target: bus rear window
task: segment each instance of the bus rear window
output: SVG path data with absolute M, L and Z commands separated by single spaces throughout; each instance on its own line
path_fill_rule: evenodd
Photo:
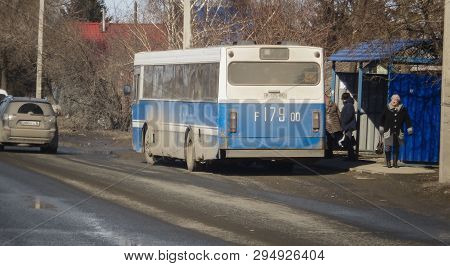
M 264 86 L 268 85 L 283 86 L 316 85 L 319 84 L 320 78 L 320 68 L 319 64 L 311 62 L 231 62 L 228 67 L 228 80 L 231 85 L 242 86 Z

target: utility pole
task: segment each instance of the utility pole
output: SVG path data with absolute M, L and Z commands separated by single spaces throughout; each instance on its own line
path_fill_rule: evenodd
M 43 43 L 43 33 L 44 11 L 44 0 L 40 0 L 39 12 L 39 16 L 38 37 L 38 41 L 37 62 L 37 67 L 36 88 L 36 98 L 41 98 L 42 96 L 42 65 Z
M 138 22 L 138 18 L 137 14 L 138 8 L 137 0 L 135 0 L 134 3 L 134 24 L 137 24 Z
M 191 45 L 191 11 L 190 0 L 184 0 L 184 6 L 183 29 L 183 49 L 189 49 Z
M 134 20 L 134 30 L 138 31 L 137 30 L 138 25 L 138 16 L 137 11 L 138 13 L 138 7 L 137 0 L 135 0 L 134 3 L 134 14 L 133 12 Z M 135 33 L 134 35 L 133 33 L 134 37 L 134 48 L 132 48 L 136 51 L 138 51 L 138 39 Z
M 445 0 L 444 34 L 443 57 L 443 66 L 442 70 L 443 74 L 441 98 L 441 118 L 440 141 L 440 152 L 439 182 L 444 183 L 450 183 L 450 113 L 450 0 Z

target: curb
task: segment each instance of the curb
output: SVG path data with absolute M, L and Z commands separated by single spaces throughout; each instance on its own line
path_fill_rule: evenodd
M 410 169 L 411 171 L 404 172 L 402 171 L 398 172 L 392 169 L 385 171 L 380 170 L 376 169 L 365 169 L 365 166 L 372 165 L 372 166 L 379 165 L 374 168 L 383 167 L 385 166 L 379 162 L 369 161 L 365 161 L 369 163 L 366 165 L 354 166 L 350 166 L 346 167 L 327 164 L 322 163 L 316 164 L 313 166 L 325 169 L 339 171 L 347 172 L 349 171 L 363 174 L 374 174 L 386 176 L 387 175 L 411 175 L 430 174 L 435 173 L 437 169 L 425 169 L 422 167 L 411 167 L 407 165 L 400 165 L 401 169 L 404 168 Z M 414 171 L 414 169 L 418 170 L 420 171 Z

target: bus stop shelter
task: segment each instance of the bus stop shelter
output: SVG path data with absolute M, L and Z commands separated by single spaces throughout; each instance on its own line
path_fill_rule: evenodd
M 337 74 L 336 69 L 336 63 L 357 63 L 357 91 L 353 94 L 357 103 L 357 114 L 358 126 L 356 135 L 357 143 L 356 149 L 359 154 L 361 143 L 361 116 L 366 114 L 362 104 L 370 105 L 371 98 L 364 98 L 365 89 L 363 85 L 366 72 L 366 65 L 385 64 L 387 69 L 385 88 L 376 92 L 382 95 L 386 101 L 395 93 L 400 95 L 412 118 L 416 133 L 412 136 L 407 136 L 406 144 L 400 153 L 400 159 L 407 162 L 414 162 L 437 163 L 439 151 L 440 91 L 440 75 L 431 75 L 425 71 L 427 67 L 438 64 L 440 60 L 435 55 L 430 40 L 398 40 L 391 42 L 378 40 L 364 42 L 350 48 L 340 50 L 330 56 L 327 60 L 332 62 L 331 90 L 331 100 L 335 100 Z M 414 67 L 423 71 L 412 73 L 404 73 L 406 69 L 410 69 Z M 379 126 L 378 121 L 374 121 L 375 126 Z M 434 142 L 430 143 L 430 137 Z

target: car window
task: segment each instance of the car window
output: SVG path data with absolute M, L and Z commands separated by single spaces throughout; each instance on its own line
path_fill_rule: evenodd
M 4 100 L 0 102 L 0 114 L 1 114 L 5 111 L 6 107 L 8 104 L 9 103 L 5 100 Z
M 12 102 L 8 105 L 7 110 L 7 112 L 12 114 L 16 113 L 21 114 L 44 115 L 51 115 L 51 116 L 55 115 L 55 114 L 52 107 L 49 103 L 25 102 Z
M 18 112 L 19 113 L 24 114 L 28 114 L 43 115 L 44 113 L 42 109 L 37 104 L 31 103 L 26 103 L 19 107 Z

